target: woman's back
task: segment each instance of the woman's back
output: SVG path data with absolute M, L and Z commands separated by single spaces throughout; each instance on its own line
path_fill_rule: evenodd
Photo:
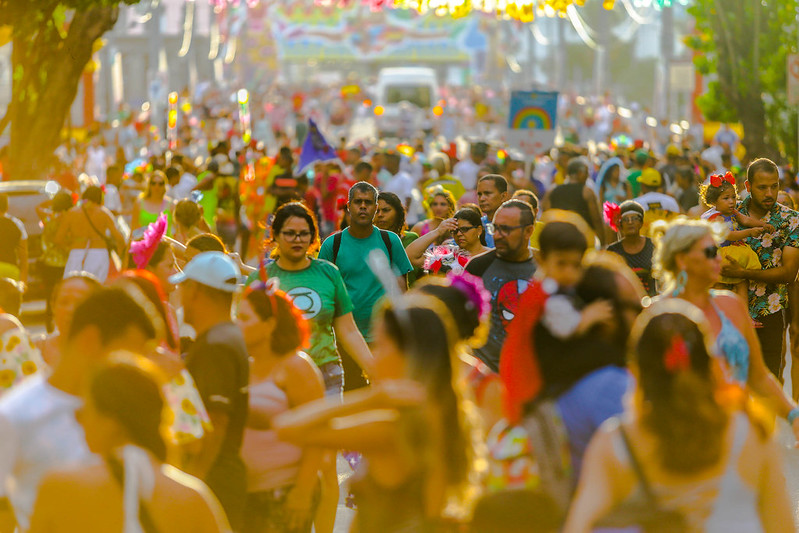
M 774 443 L 761 437 L 745 415 L 739 414 L 731 419 L 721 461 L 716 465 L 698 474 L 680 475 L 667 471 L 660 464 L 654 439 L 635 427 L 624 426 L 630 437 L 632 447 L 656 498 L 663 508 L 679 510 L 687 520 L 690 530 L 710 533 L 776 531 L 766 525 L 767 517 L 762 511 L 765 506 L 779 506 L 780 502 L 764 493 L 764 480 L 772 478 L 770 489 L 778 489 L 780 485 L 773 475 L 781 476 L 778 463 L 775 469 L 774 456 L 780 454 Z M 629 453 L 619 430 L 613 429 L 610 436 L 613 456 L 610 463 L 616 463 L 624 488 L 618 493 L 628 495 L 623 499 L 626 503 L 643 501 L 644 496 L 632 466 Z M 783 478 L 782 485 L 782 500 L 787 500 Z M 792 524 L 785 529 L 776 530 L 793 531 Z
M 86 468 L 61 471 L 47 477 L 40 487 L 39 500 L 48 502 L 45 508 L 36 507 L 29 532 L 74 533 L 124 532 L 123 487 L 113 476 L 107 464 L 102 463 Z M 158 532 L 180 531 L 205 532 L 217 532 L 230 530 L 221 507 L 201 481 L 170 466 L 165 466 L 155 472 L 155 483 L 152 496 L 141 500 L 141 508 L 147 510 Z

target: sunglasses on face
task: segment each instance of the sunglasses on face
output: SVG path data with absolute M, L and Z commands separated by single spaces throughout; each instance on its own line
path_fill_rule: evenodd
M 151 181 L 151 186 L 164 186 L 165 184 L 165 182 L 161 181 L 153 181 L 152 183 Z
M 707 259 L 716 259 L 718 255 L 718 246 L 714 245 L 701 249 L 704 255 Z
M 456 235 L 460 234 L 464 234 L 470 230 L 474 229 L 478 226 L 462 226 L 452 230 L 452 233 Z

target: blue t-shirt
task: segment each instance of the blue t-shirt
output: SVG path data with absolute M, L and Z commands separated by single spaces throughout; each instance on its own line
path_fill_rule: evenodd
M 579 478 L 583 457 L 591 438 L 604 421 L 624 412 L 623 398 L 629 388 L 632 378 L 626 369 L 614 366 L 605 366 L 585 376 L 566 392 L 559 396 L 556 403 L 569 437 L 570 451 L 575 479 Z
M 358 239 L 351 236 L 348 228 L 342 231 L 341 244 L 334 264 L 338 266 L 354 306 L 353 317 L 366 342 L 372 342 L 371 325 L 374 306 L 385 294 L 384 289 L 377 277 L 373 274 L 367 262 L 368 255 L 373 250 L 378 250 L 384 253 L 388 259 L 388 251 L 378 228 L 374 227 L 369 237 Z M 399 236 L 392 232 L 388 232 L 391 244 L 391 267 L 396 276 L 407 274 L 412 268 Z M 319 255 L 320 259 L 333 262 L 334 235 L 330 235 L 322 244 Z
M 483 229 L 483 234 L 485 241 L 485 245 L 490 248 L 495 248 L 494 237 L 488 231 L 486 226 L 490 222 L 485 214 L 481 216 L 481 221 Z

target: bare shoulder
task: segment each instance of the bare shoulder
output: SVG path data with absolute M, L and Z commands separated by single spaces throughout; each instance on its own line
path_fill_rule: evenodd
M 165 500 L 176 506 L 175 511 L 182 515 L 174 517 L 187 526 L 186 520 L 190 520 L 198 527 L 202 527 L 202 531 L 229 531 L 230 529 L 220 504 L 208 487 L 199 479 L 169 465 L 164 465 L 161 470 L 163 485 L 160 490 L 164 491 Z
M 43 488 L 58 489 L 64 487 L 69 487 L 69 491 L 64 492 L 64 495 L 70 494 L 74 495 L 76 490 L 93 487 L 108 482 L 111 478 L 106 466 L 102 463 L 99 463 L 91 465 L 78 467 L 71 467 L 56 469 L 50 472 L 43 478 L 42 485 Z
M 727 314 L 729 318 L 736 322 L 748 318 L 747 302 L 745 302 L 736 294 L 727 290 L 713 291 L 713 301 Z

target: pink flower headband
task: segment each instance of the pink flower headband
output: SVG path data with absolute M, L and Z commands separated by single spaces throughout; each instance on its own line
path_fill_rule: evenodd
M 447 278 L 450 282 L 450 286 L 454 287 L 461 291 L 466 297 L 468 301 L 467 306 L 472 306 L 477 309 L 480 321 L 484 320 L 490 312 L 490 304 L 491 296 L 485 288 L 482 279 L 466 272 L 456 273 L 451 271 L 447 274 Z
M 165 214 L 161 214 L 155 222 L 149 225 L 145 229 L 141 240 L 131 242 L 130 247 L 130 254 L 135 264 L 138 269 L 145 269 L 156 250 L 158 245 L 166 234 L 167 228 L 167 218 Z

